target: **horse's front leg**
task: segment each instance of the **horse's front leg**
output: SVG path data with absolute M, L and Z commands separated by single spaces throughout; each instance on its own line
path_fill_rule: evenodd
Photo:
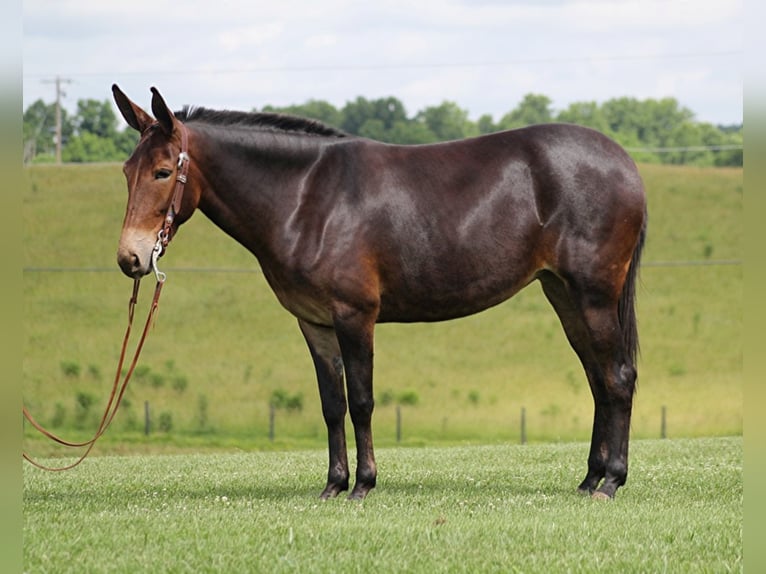
M 323 500 L 335 497 L 341 492 L 349 488 L 349 472 L 345 432 L 346 397 L 344 391 L 343 362 L 337 338 L 333 328 L 316 325 L 299 320 L 299 325 L 308 345 L 315 366 L 323 414 L 328 432 L 329 467 L 326 486 L 321 494 Z
M 354 427 L 357 455 L 356 483 L 348 499 L 363 499 L 376 484 L 377 470 L 374 454 L 371 421 L 374 404 L 373 393 L 373 344 L 376 313 L 345 307 L 336 310 L 334 321 L 335 328 L 345 367 L 347 385 L 349 410 Z

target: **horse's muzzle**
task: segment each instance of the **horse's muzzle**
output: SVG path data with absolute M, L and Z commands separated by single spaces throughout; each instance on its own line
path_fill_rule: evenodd
M 137 237 L 133 234 L 123 234 L 120 243 L 117 254 L 117 261 L 122 271 L 129 277 L 134 279 L 138 279 L 150 273 L 152 269 L 152 252 L 155 244 L 147 237 Z

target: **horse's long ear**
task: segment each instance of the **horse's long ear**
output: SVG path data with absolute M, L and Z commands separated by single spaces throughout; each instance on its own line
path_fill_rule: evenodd
M 157 89 L 153 86 L 151 90 L 153 94 L 152 101 L 152 110 L 159 124 L 165 133 L 169 135 L 173 132 L 177 120 L 172 112 L 167 105 Z
M 150 125 L 154 123 L 154 119 L 142 109 L 131 101 L 120 89 L 115 83 L 112 87 L 114 99 L 122 115 L 127 123 L 135 130 L 142 132 Z

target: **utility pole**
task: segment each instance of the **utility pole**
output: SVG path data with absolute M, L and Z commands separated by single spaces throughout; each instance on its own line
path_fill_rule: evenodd
M 66 95 L 63 91 L 61 85 L 65 83 L 72 83 L 71 79 L 56 76 L 54 80 L 43 80 L 43 83 L 55 83 L 56 91 L 56 99 L 55 118 L 56 124 L 55 128 L 56 132 L 56 163 L 61 164 L 62 127 L 61 116 L 61 98 Z

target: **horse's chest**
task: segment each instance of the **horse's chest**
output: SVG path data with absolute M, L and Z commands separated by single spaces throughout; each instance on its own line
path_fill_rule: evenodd
M 330 307 L 320 289 L 306 281 L 290 281 L 265 273 L 268 281 L 281 305 L 295 317 L 314 324 L 332 326 L 332 316 Z

